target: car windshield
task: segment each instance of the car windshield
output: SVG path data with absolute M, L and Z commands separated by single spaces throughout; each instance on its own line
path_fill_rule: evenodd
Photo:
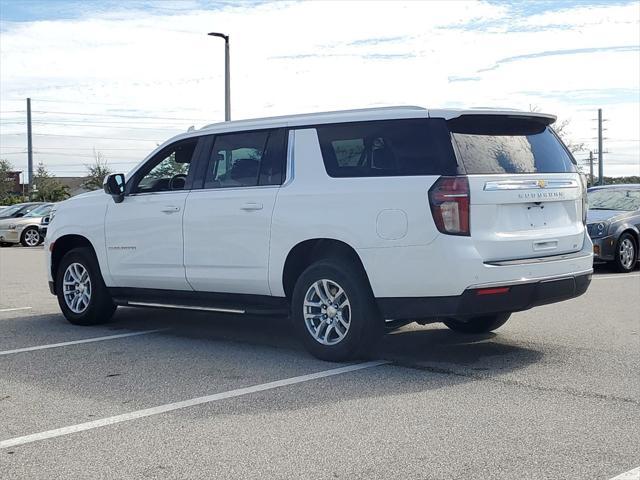
M 0 211 L 0 215 L 3 216 L 11 216 L 26 206 L 23 204 L 18 204 L 16 205 L 10 206 L 5 208 Z
M 42 205 L 35 208 L 25 215 L 25 217 L 39 217 L 46 216 L 51 210 L 53 206 L 54 205 L 48 204 L 44 205 Z
M 599 189 L 588 192 L 588 198 L 589 208 L 593 210 L 607 210 L 634 211 L 640 209 L 640 189 L 636 190 L 630 189 Z

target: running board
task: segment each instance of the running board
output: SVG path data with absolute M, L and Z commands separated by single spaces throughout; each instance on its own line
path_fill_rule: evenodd
M 129 306 L 152 307 L 161 308 L 179 309 L 186 310 L 209 311 L 223 313 L 245 314 L 245 310 L 241 310 L 209 307 L 197 306 L 179 305 L 171 304 L 153 303 L 141 302 L 129 301 L 125 301 L 126 305 Z
M 286 298 L 257 295 L 186 291 L 132 288 L 116 288 L 108 288 L 115 304 L 123 306 L 157 308 L 196 311 L 202 311 L 229 314 L 270 315 L 286 316 L 289 312 L 289 306 Z

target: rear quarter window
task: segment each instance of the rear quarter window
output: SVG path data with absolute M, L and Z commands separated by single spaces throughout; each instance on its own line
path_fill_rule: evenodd
M 488 174 L 555 173 L 576 172 L 576 167 L 572 158 L 557 136 L 552 132 L 545 119 L 533 117 L 478 115 L 466 115 L 447 122 L 460 159 L 467 174 Z
M 327 173 L 333 177 L 413 176 L 426 175 L 451 175 L 456 173 L 457 166 L 446 123 L 443 119 L 404 119 L 379 121 L 343 123 L 317 126 L 316 128 Z

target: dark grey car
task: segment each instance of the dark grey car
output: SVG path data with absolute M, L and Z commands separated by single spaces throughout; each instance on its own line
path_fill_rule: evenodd
M 587 228 L 594 245 L 594 256 L 595 262 L 610 262 L 619 272 L 629 272 L 633 270 L 638 260 L 638 250 L 640 243 L 640 184 L 635 184 L 592 187 L 588 191 L 589 210 L 587 217 Z

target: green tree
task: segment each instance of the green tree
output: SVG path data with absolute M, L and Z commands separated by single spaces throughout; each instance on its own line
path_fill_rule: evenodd
M 33 190 L 31 194 L 32 199 L 36 201 L 43 201 L 52 202 L 61 201 L 69 197 L 68 187 L 64 185 L 52 175 L 47 170 L 43 163 L 39 163 L 33 181 Z
M 97 190 L 102 189 L 104 178 L 114 172 L 108 167 L 106 159 L 101 152 L 96 152 L 94 148 L 94 163 L 89 165 L 85 165 L 88 171 L 86 179 L 81 186 L 88 190 Z
M 4 159 L 0 159 L 0 204 L 10 203 L 6 201 L 12 191 L 13 184 L 13 180 L 9 176 L 9 172 L 13 171 L 13 167 L 9 161 Z

